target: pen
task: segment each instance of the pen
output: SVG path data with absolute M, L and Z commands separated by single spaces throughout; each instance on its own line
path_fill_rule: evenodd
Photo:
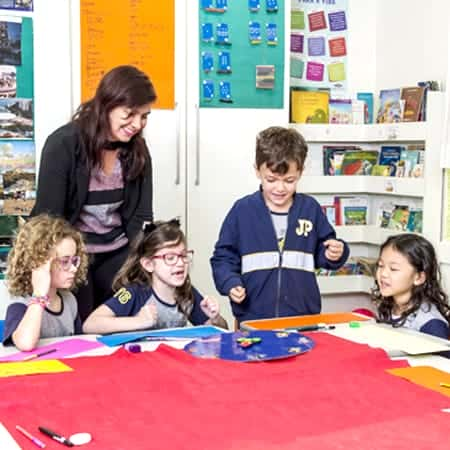
M 290 327 L 286 328 L 286 330 L 291 331 L 311 331 L 326 330 L 330 330 L 335 329 L 335 326 L 331 325 L 330 326 L 322 325 L 304 325 L 306 326 Z
M 450 388 L 450 383 L 440 382 L 440 386 L 443 387 Z
M 69 447 L 75 446 L 74 445 L 71 441 L 55 432 L 47 428 L 39 426 L 38 428 L 40 432 L 50 437 L 56 441 Z
M 27 431 L 25 429 L 18 425 L 16 425 L 16 429 L 22 434 L 28 438 L 39 447 L 41 448 L 45 448 L 46 446 L 46 444 L 41 441 L 37 438 L 32 435 Z
M 45 355 L 58 351 L 57 350 L 56 348 L 52 348 L 54 349 L 49 349 L 49 350 L 38 353 L 35 353 L 31 355 L 27 356 L 22 359 L 22 361 L 27 361 L 38 358 Z

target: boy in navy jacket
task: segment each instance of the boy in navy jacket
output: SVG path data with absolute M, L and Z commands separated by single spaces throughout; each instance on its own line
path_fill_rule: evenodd
M 329 223 L 318 202 L 310 196 L 295 192 L 302 173 L 308 149 L 304 139 L 296 130 L 279 127 L 270 127 L 257 135 L 255 167 L 257 176 L 261 182 L 260 190 L 237 201 L 224 220 L 211 262 L 216 289 L 222 294 L 230 297 L 233 313 L 238 322 L 272 317 L 314 314 L 321 312 L 321 299 L 315 275 L 315 268 L 337 269 L 343 265 L 348 258 L 349 250 L 346 243 L 337 239 L 334 229 Z

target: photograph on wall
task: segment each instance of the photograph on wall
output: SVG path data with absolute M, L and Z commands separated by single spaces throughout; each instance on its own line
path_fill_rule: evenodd
M 16 171 L 35 173 L 35 146 L 33 141 L 16 141 L 0 140 L 0 176 L 5 172 Z
M 16 97 L 17 90 L 16 73 L 16 67 L 11 65 L 5 66 L 0 65 L 0 98 L 9 97 Z
M 11 18 L 0 17 L 0 65 L 11 65 L 20 66 L 22 62 L 21 40 L 22 28 L 21 18 L 17 18 L 9 17 Z
M 0 0 L 0 9 L 22 10 L 23 11 L 32 11 L 33 9 L 33 0 Z
M 291 25 L 290 48 L 290 86 L 318 89 L 338 89 L 345 90 L 347 86 L 347 43 L 348 25 L 347 20 L 348 0 L 330 0 L 319 2 L 313 2 L 306 0 L 291 0 Z
M 33 115 L 32 100 L 30 99 L 12 98 L 0 98 L 0 139 L 33 139 Z
M 198 53 L 199 75 L 199 102 L 201 107 L 218 108 L 283 108 L 284 95 L 284 18 L 285 0 L 258 2 L 241 1 L 227 2 L 220 0 L 206 0 L 199 3 L 199 46 Z

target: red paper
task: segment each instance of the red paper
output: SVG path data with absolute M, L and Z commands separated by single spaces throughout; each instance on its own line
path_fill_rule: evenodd
M 16 424 L 25 426 L 29 431 L 38 433 L 37 426 L 46 426 L 66 435 L 82 431 L 91 432 L 94 440 L 85 449 L 126 450 L 145 450 L 173 448 L 179 450 L 273 450 L 324 449 L 341 448 L 414 450 L 419 449 L 448 449 L 449 415 L 439 411 L 449 406 L 447 398 L 386 373 L 384 369 L 407 366 L 404 362 L 392 362 L 384 352 L 321 333 L 309 334 L 317 343 L 312 351 L 290 359 L 261 363 L 241 363 L 218 360 L 197 359 L 181 351 L 161 346 L 157 351 L 134 354 L 121 350 L 110 356 L 82 358 L 65 361 L 76 370 L 68 373 L 2 379 L 2 393 L 0 397 L 0 414 L 3 422 L 22 446 L 31 449 L 33 445 L 13 431 Z M 40 436 L 47 444 L 48 449 L 61 449 L 60 445 Z

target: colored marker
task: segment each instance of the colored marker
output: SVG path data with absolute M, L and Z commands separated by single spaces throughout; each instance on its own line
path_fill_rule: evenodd
M 440 385 L 441 387 L 450 388 L 450 383 L 440 382 Z
M 35 353 L 26 357 L 21 360 L 23 361 L 27 361 L 38 358 L 45 355 L 58 351 L 57 350 L 56 348 L 52 348 L 54 349 L 49 349 L 49 350 L 38 353 Z
M 16 429 L 22 434 L 32 441 L 34 444 L 41 448 L 45 448 L 46 446 L 46 444 L 41 441 L 37 438 L 32 435 L 22 427 L 18 425 L 16 425 Z
M 328 325 L 305 325 L 307 326 L 290 327 L 286 328 L 286 330 L 291 331 L 300 331 L 298 332 L 305 331 L 314 331 L 327 330 L 331 330 L 335 329 L 335 325 L 326 326 Z
M 63 436 L 47 428 L 39 426 L 38 428 L 40 432 L 50 437 L 56 441 L 69 447 L 73 447 L 74 445 L 72 442 Z

